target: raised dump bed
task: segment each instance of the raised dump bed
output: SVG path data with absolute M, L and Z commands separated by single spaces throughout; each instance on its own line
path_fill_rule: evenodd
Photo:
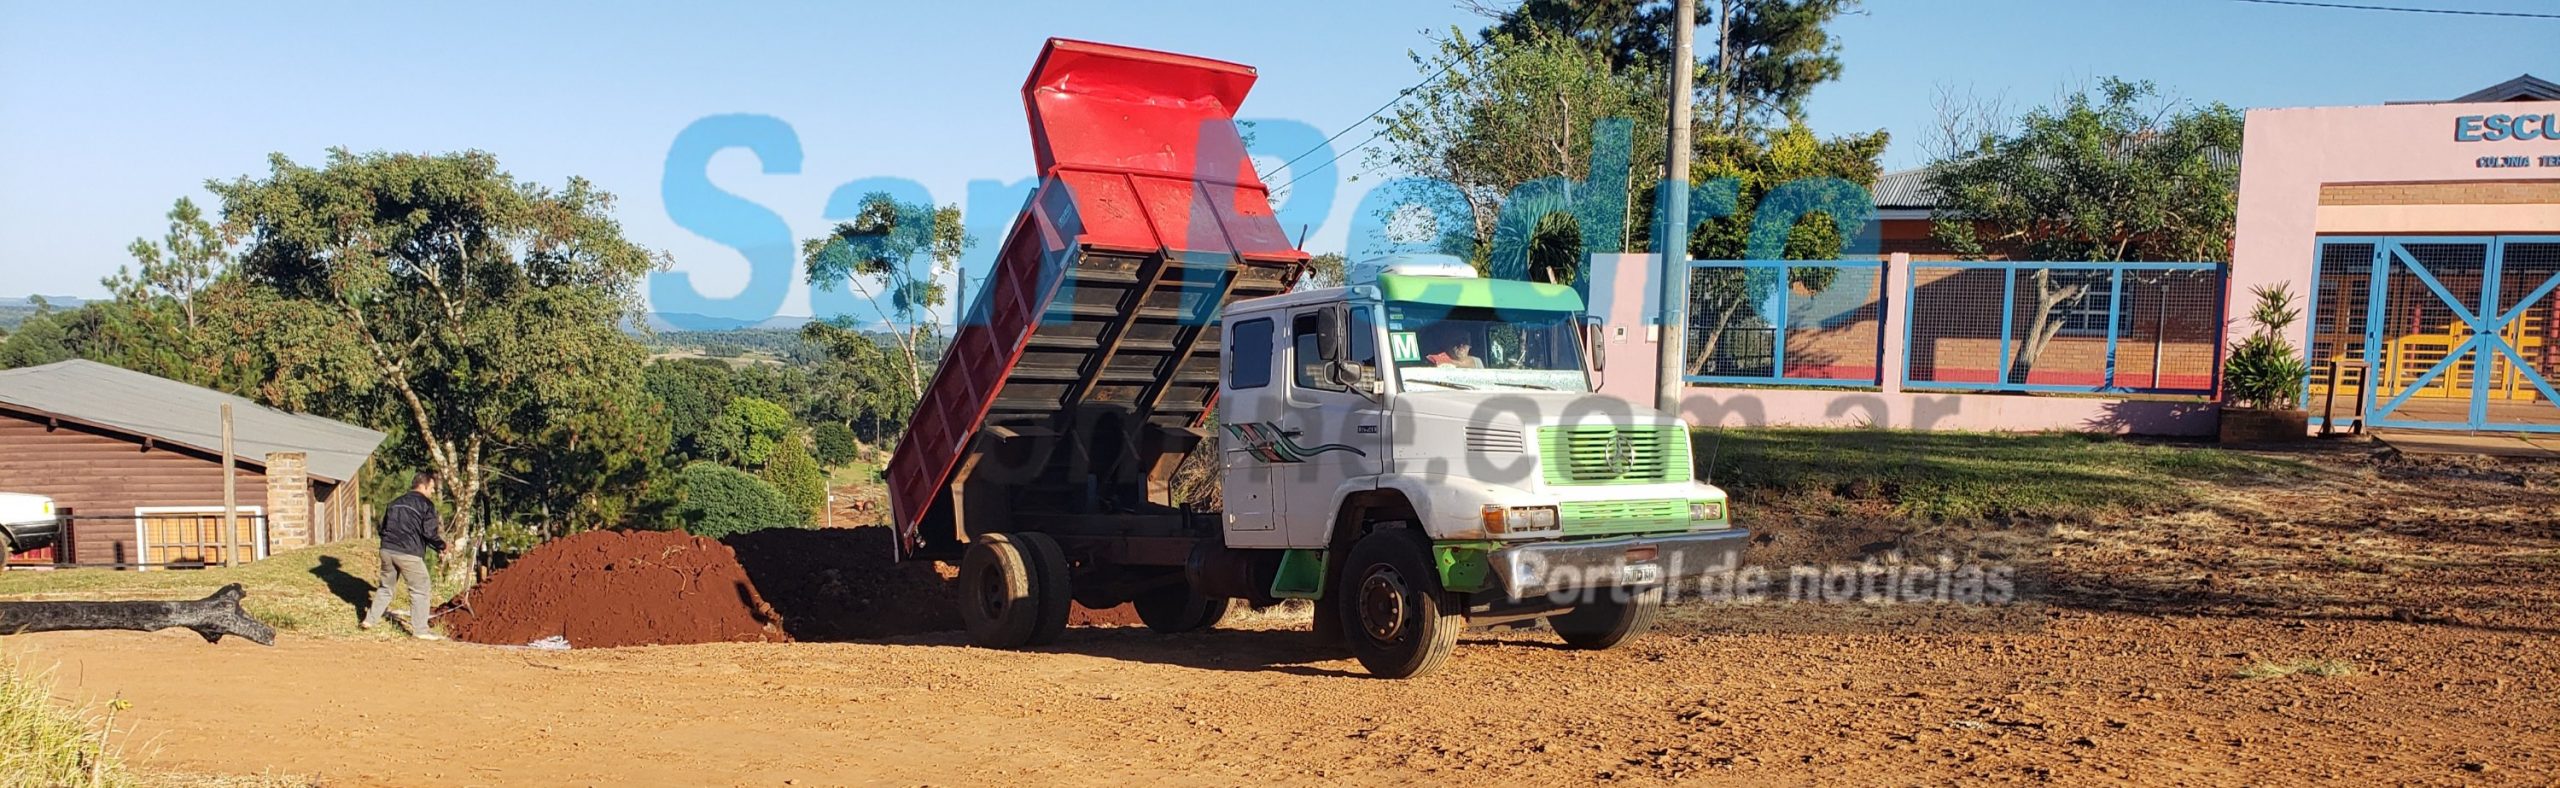
M 1023 88 L 1041 184 L 1003 240 L 994 272 L 974 298 L 887 469 L 900 556 L 954 558 L 972 535 L 1014 530 L 1015 513 L 1059 517 L 1163 513 L 1163 518 L 1116 518 L 1121 532 L 1180 519 L 1166 496 L 1173 465 L 1196 444 L 1218 393 L 1221 312 L 1226 303 L 1289 291 L 1307 259 L 1280 229 L 1232 121 L 1237 107 L 1256 79 L 1254 69 L 1240 64 L 1112 45 L 1052 38 L 1045 46 Z

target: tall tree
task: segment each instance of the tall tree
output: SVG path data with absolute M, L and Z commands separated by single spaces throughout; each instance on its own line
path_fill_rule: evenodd
M 1701 85 L 1710 96 L 1703 109 L 1707 125 L 1705 135 L 1743 135 L 1802 119 L 1803 104 L 1815 87 L 1838 78 L 1842 71 L 1838 45 L 1828 31 L 1829 23 L 1858 6 L 1858 0 L 1718 0 L 1716 38 Z
M 925 379 L 925 346 L 937 330 L 932 319 L 933 312 L 948 301 L 944 278 L 957 275 L 958 259 L 975 241 L 965 231 L 958 206 L 900 203 L 885 192 L 866 194 L 854 218 L 836 225 L 827 235 L 805 241 L 802 246 L 804 271 L 809 284 L 829 291 L 847 286 L 866 301 L 880 307 L 879 319 L 894 336 L 903 361 L 907 387 L 911 395 L 920 398 Z M 858 325 L 851 316 L 830 316 L 828 321 L 849 329 Z
M 1940 196 L 1932 234 L 1964 257 L 2057 261 L 2227 261 L 2236 217 L 2237 157 L 2242 134 L 2242 113 L 2221 103 L 2195 107 L 2164 99 L 2152 83 L 2109 78 L 2092 90 L 2067 95 L 2058 105 L 2032 110 L 2017 120 L 2012 132 L 1983 135 L 1960 153 L 1931 164 L 1930 185 Z M 2063 327 L 2054 316 L 2060 306 L 2090 296 L 2102 280 L 2065 270 L 2033 269 L 2020 278 L 2035 289 L 2026 327 L 2005 380 L 2024 383 L 2039 355 Z
M 102 282 L 118 299 L 137 301 L 164 301 L 174 307 L 183 327 L 191 333 L 201 325 L 195 296 L 228 268 L 229 246 L 190 198 L 180 197 L 167 215 L 170 227 L 159 244 L 138 237 L 128 247 L 136 266 L 122 268 Z
M 639 317 L 638 281 L 662 259 L 626 239 L 609 213 L 611 197 L 579 177 L 556 189 L 514 179 L 486 152 L 422 155 L 336 151 L 317 169 L 275 154 L 268 175 L 208 184 L 223 201 L 224 229 L 248 242 L 236 265 L 246 282 L 304 310 L 306 337 L 357 353 L 361 364 L 316 363 L 308 357 L 287 358 L 280 375 L 370 400 L 381 422 L 398 424 L 390 452 L 399 460 L 434 469 L 447 479 L 441 494 L 453 507 L 448 539 L 467 559 L 477 551 L 493 472 L 508 465 L 538 465 L 562 446 L 613 445 L 586 416 L 646 400 L 639 390 L 643 349 L 622 330 Z
M 1431 76 L 1382 119 L 1381 148 L 1371 154 L 1372 163 L 1435 178 L 1454 187 L 1457 204 L 1434 206 L 1435 210 L 1463 212 L 1471 221 L 1472 238 L 1459 239 L 1480 265 L 1514 278 L 1562 278 L 1548 272 L 1571 269 L 1585 248 L 1624 249 L 1641 242 L 1641 188 L 1623 184 L 1608 194 L 1573 194 L 1574 184 L 1622 177 L 1641 182 L 1660 170 L 1660 147 L 1641 142 L 1659 137 L 1664 107 L 1651 67 L 1613 65 L 1613 54 L 1568 32 L 1522 21 L 1518 35 L 1497 26 L 1476 43 L 1454 27 L 1439 37 L 1434 55 L 1414 59 Z M 1536 250 L 1565 248 L 1564 259 L 1492 260 L 1496 250 L 1526 256 Z M 1523 185 L 1543 180 L 1563 188 L 1522 190 Z M 1523 194 L 1539 202 L 1524 207 L 1509 204 Z M 1608 226 L 1583 227 L 1587 220 Z
M 1481 36 L 1488 41 L 1498 34 L 1520 39 L 1546 32 L 1565 35 L 1593 50 L 1606 53 L 1612 70 L 1658 69 L 1669 60 L 1672 47 L 1670 36 L 1675 7 L 1665 0 L 1527 0 L 1508 8 L 1479 0 L 1467 4 L 1478 13 L 1496 20 Z M 1708 13 L 1696 16 L 1702 24 L 1711 20 Z M 1690 0 L 1704 12 L 1705 0 Z
M 907 363 L 902 348 L 893 337 L 877 332 L 866 332 L 831 323 L 813 322 L 801 327 L 802 344 L 814 350 L 813 357 L 799 360 L 797 368 L 806 372 L 797 383 L 802 392 L 776 400 L 801 403 L 801 417 L 811 423 L 832 422 L 846 424 L 862 439 L 879 445 L 893 442 L 902 432 L 918 397 L 908 385 L 914 367 Z M 915 348 L 919 364 L 927 366 L 938 364 L 943 343 L 930 337 Z M 742 378 L 779 374 L 750 369 Z

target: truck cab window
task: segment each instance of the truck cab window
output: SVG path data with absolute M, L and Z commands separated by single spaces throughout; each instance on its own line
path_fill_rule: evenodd
M 1316 336 L 1321 323 L 1319 314 L 1311 312 L 1295 316 L 1292 321 L 1292 367 L 1295 372 L 1295 384 L 1301 388 L 1340 392 L 1347 391 L 1349 387 L 1333 382 L 1325 373 L 1323 359 L 1318 355 Z M 1374 325 L 1369 310 L 1364 308 L 1352 308 L 1348 322 L 1349 336 L 1343 338 L 1345 357 L 1362 381 L 1373 380 L 1377 377 L 1377 357 Z
M 1258 318 L 1234 324 L 1228 332 L 1229 387 L 1236 389 L 1251 389 L 1266 386 L 1270 380 L 1270 365 L 1272 350 L 1273 321 L 1268 318 Z

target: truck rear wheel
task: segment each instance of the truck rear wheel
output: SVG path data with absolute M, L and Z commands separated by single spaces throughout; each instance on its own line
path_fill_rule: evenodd
M 1408 528 L 1388 528 L 1372 532 L 1355 544 L 1343 569 L 1341 593 L 1335 600 L 1341 624 L 1354 655 L 1371 674 L 1386 678 L 1405 678 L 1427 673 L 1446 660 L 1464 626 L 1463 608 L 1443 589 L 1432 562 L 1430 544 L 1422 534 Z
M 1549 624 L 1568 646 L 1579 649 L 1598 650 L 1611 648 L 1644 633 L 1650 629 L 1662 604 L 1663 592 L 1659 587 L 1597 590 L 1595 599 L 1564 613 L 1549 617 Z
M 1067 624 L 1072 603 L 1071 569 L 1062 549 L 1055 540 L 1042 533 L 1024 532 L 1009 535 L 1030 564 L 1034 618 L 1033 632 L 1027 643 L 1031 645 L 1049 645 L 1062 636 Z
M 985 534 L 973 541 L 964 553 L 960 569 L 960 613 L 972 644 L 988 648 L 1017 648 L 1030 644 L 1039 623 L 1040 600 L 1035 599 L 1037 585 L 1031 563 L 1020 546 L 1008 534 Z
M 1174 634 L 1211 628 L 1224 619 L 1231 607 L 1231 599 L 1205 597 L 1193 592 L 1188 584 L 1168 586 L 1132 599 L 1132 605 L 1142 622 L 1151 630 L 1159 633 Z

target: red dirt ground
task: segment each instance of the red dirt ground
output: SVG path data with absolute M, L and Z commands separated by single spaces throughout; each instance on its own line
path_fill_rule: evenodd
M 465 641 L 517 646 L 554 636 L 564 636 L 574 648 L 789 640 L 775 611 L 760 597 L 729 545 L 681 533 L 596 531 L 556 540 L 532 551 L 466 593 L 467 602 L 443 616 L 448 633 Z

